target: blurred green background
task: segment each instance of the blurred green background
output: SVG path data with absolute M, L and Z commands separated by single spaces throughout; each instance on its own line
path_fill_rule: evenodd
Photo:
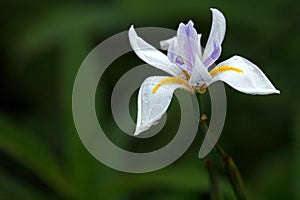
M 277 88 L 282 91 L 280 95 L 262 96 L 243 95 L 226 86 L 228 105 L 227 118 L 220 142 L 225 149 L 235 160 L 244 179 L 249 199 L 300 199 L 300 99 L 298 77 L 300 70 L 297 63 L 300 43 L 299 32 L 299 0 L 255 0 L 249 1 L 227 0 L 144 1 L 132 0 L 99 1 L 17 0 L 2 0 L 0 10 L 1 37 L 0 42 L 0 94 L 0 199 L 160 199 L 209 199 L 209 177 L 203 161 L 197 158 L 202 139 L 199 135 L 184 156 L 171 165 L 159 171 L 143 174 L 129 174 L 116 171 L 105 166 L 92 157 L 84 147 L 79 139 L 72 120 L 71 99 L 73 82 L 77 71 L 86 55 L 99 43 L 112 35 L 128 29 L 132 23 L 137 27 L 146 27 L 150 26 L 177 29 L 178 24 L 192 19 L 195 23 L 196 29 L 203 34 L 202 42 L 206 41 L 210 29 L 211 19 L 210 7 L 215 7 L 221 10 L 227 19 L 227 31 L 223 45 L 222 60 L 236 54 L 242 55 L 258 64 Z M 144 63 L 131 53 L 125 55 L 110 67 L 105 78 L 100 84 L 97 98 L 98 116 L 112 140 L 125 148 L 136 146 L 140 151 L 147 151 L 165 144 L 172 138 L 172 121 L 167 123 L 171 130 L 149 139 L 134 140 L 126 137 L 116 126 L 111 116 L 110 106 L 110 92 L 120 76 L 135 65 Z M 235 199 L 233 192 L 221 168 L 217 167 L 223 193 L 226 199 Z M 178 103 L 175 98 L 168 112 L 170 119 L 177 120 Z M 136 95 L 132 100 L 132 114 L 135 118 Z

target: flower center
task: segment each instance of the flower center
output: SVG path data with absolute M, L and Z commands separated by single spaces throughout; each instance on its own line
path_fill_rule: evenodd
M 205 93 L 206 88 L 207 88 L 206 84 L 201 85 L 201 87 L 197 89 L 196 88 L 194 89 L 190 84 L 189 86 L 188 80 L 190 79 L 190 75 L 186 70 L 182 70 L 185 75 L 187 79 L 187 80 L 177 77 L 167 77 L 163 79 L 153 88 L 152 93 L 153 94 L 155 94 L 161 86 L 168 84 L 179 84 L 184 86 L 188 88 L 187 91 L 190 92 L 194 92 L 194 90 L 198 90 L 201 94 Z M 238 73 L 243 73 L 243 70 L 229 66 L 219 66 L 209 71 L 209 72 L 212 77 L 219 73 L 227 71 L 234 71 Z
M 162 80 L 153 88 L 152 93 L 153 94 L 155 94 L 160 87 L 167 84 L 180 84 L 187 87 L 189 89 L 191 89 L 187 91 L 194 91 L 193 89 L 186 80 L 183 79 L 178 77 L 166 77 L 166 78 Z
M 214 68 L 211 70 L 209 72 L 212 77 L 219 73 L 227 71 L 234 71 L 239 73 L 243 73 L 243 70 L 239 69 L 240 68 L 236 68 L 229 66 L 220 66 L 215 68 Z

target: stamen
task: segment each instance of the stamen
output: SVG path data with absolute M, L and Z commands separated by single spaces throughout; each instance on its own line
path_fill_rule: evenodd
M 186 64 L 185 63 L 182 57 L 181 56 L 177 56 L 175 60 L 176 63 L 180 65 Z
M 184 60 L 181 56 L 177 56 L 175 59 L 175 64 L 179 65 L 180 68 L 187 71 L 188 72 L 192 72 L 192 64 L 186 60 Z
M 183 69 L 181 69 L 185 76 L 188 81 L 190 79 L 190 75 L 189 72 Z
M 219 73 L 227 71 L 234 71 L 239 73 L 243 73 L 243 70 L 239 69 L 240 68 L 236 68 L 229 66 L 221 66 L 214 68 L 209 72 L 212 77 Z
M 202 84 L 198 90 L 200 94 L 205 94 L 207 87 L 208 86 L 204 83 L 205 84 Z
M 164 79 L 153 88 L 152 93 L 153 94 L 155 94 L 160 87 L 167 84 L 180 84 L 185 86 L 192 90 L 194 89 L 189 85 L 187 81 L 181 78 L 177 77 L 168 77 Z

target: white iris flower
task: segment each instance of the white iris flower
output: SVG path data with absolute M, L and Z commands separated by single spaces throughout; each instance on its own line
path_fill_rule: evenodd
M 133 25 L 129 30 L 129 37 L 130 43 L 137 56 L 147 63 L 170 74 L 172 76 L 153 76 L 146 79 L 141 85 L 138 96 L 138 109 L 136 130 L 134 136 L 148 129 L 153 125 L 157 124 L 160 119 L 166 111 L 173 96 L 173 92 L 177 89 L 183 89 L 192 93 L 198 92 L 203 93 L 207 86 L 217 81 L 223 81 L 238 91 L 249 94 L 258 94 L 263 95 L 275 93 L 280 93 L 272 84 L 261 70 L 255 64 L 240 56 L 234 56 L 216 65 L 212 65 L 219 57 L 221 53 L 221 45 L 224 38 L 226 26 L 226 22 L 222 13 L 216 9 L 211 9 L 213 18 L 210 34 L 206 45 L 202 53 L 200 42 L 201 37 L 194 28 L 193 22 L 189 21 L 186 25 L 181 23 L 177 31 L 177 36 L 161 42 L 161 48 L 168 51 L 167 56 L 146 42 L 136 34 Z

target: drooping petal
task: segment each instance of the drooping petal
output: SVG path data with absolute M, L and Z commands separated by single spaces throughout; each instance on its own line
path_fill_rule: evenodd
M 152 125 L 156 125 L 166 111 L 169 105 L 173 95 L 174 91 L 179 88 L 185 89 L 191 91 L 191 88 L 187 84 L 184 79 L 181 79 L 177 77 L 159 76 L 153 76 L 146 79 L 142 84 L 139 91 L 138 98 L 138 109 L 136 129 L 134 135 L 138 135 L 140 133 L 149 129 Z
M 167 56 L 146 42 L 136 34 L 136 33 L 133 26 L 131 26 L 128 33 L 130 43 L 134 51 L 137 55 L 140 58 L 147 63 L 170 74 L 171 75 L 180 77 L 184 77 L 184 75 L 181 69 L 177 66 L 171 62 L 169 60 Z
M 173 61 L 187 71 L 192 72 L 192 70 L 196 56 L 201 54 L 201 51 L 199 39 L 197 32 L 194 27 L 194 23 L 190 20 L 186 25 L 182 23 L 180 24 L 178 29 L 177 32 L 177 48 L 176 46 L 177 51 L 175 52 L 177 55 L 176 59 Z
M 203 53 L 203 58 L 202 60 L 205 66 L 208 67 L 218 59 L 221 54 L 221 45 L 223 41 L 225 35 L 226 27 L 226 22 L 225 18 L 221 12 L 216 9 L 211 9 L 212 13 L 212 22 L 210 34 Z
M 232 87 L 237 90 L 244 93 L 251 94 L 260 94 L 262 95 L 275 93 L 279 94 L 281 92 L 275 88 L 270 81 L 265 75 L 257 66 L 246 59 L 242 57 L 238 56 L 234 56 L 229 59 L 219 64 L 213 69 L 210 72 L 213 77 L 211 83 L 220 80 L 225 82 Z

